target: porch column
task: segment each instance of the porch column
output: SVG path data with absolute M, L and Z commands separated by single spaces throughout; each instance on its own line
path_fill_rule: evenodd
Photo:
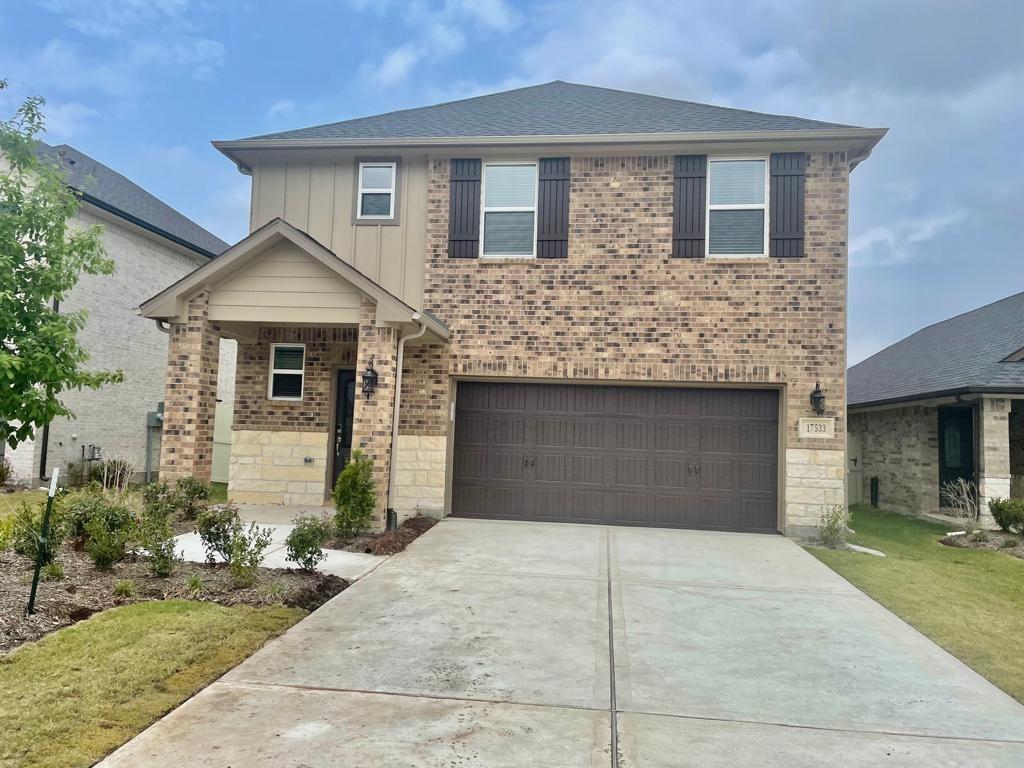
M 982 522 L 994 526 L 994 521 L 988 511 L 988 501 L 994 498 L 1009 498 L 1011 485 L 1010 476 L 1009 424 L 1010 400 L 1005 398 L 995 398 L 983 397 L 979 402 L 978 453 L 979 457 L 978 482 L 979 505 Z
M 356 382 L 356 398 L 353 417 L 353 446 L 361 449 L 372 462 L 378 501 L 372 525 L 374 530 L 383 530 L 386 518 L 388 477 L 390 469 L 392 428 L 396 375 L 398 333 L 396 329 L 376 326 L 376 306 L 364 297 L 361 304 L 357 357 Z M 361 377 L 371 357 L 378 376 L 377 390 L 368 398 L 361 393 Z
M 168 352 L 160 462 L 160 479 L 172 484 L 189 475 L 208 482 L 211 476 L 213 448 L 213 436 L 219 361 L 219 328 L 208 320 L 208 294 L 202 292 L 187 303 L 187 322 L 171 324 Z

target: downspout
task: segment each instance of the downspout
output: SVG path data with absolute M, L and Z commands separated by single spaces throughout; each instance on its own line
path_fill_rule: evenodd
M 49 482 L 51 478 L 46 473 L 46 467 L 48 455 L 49 432 L 50 422 L 47 422 L 43 427 L 40 443 L 40 452 L 39 479 L 45 482 Z M 59 314 L 59 300 L 54 298 L 52 305 L 53 312 Z
M 419 313 L 414 313 L 412 319 L 419 324 L 418 330 L 399 338 L 398 344 L 395 380 L 395 392 L 393 408 L 393 421 L 390 450 L 389 473 L 387 492 L 386 519 L 386 526 L 388 530 L 395 530 L 397 526 L 397 514 L 391 505 L 393 497 L 396 472 L 395 465 L 395 451 L 398 440 L 402 377 L 405 343 L 423 336 L 427 329 L 426 323 L 421 320 Z

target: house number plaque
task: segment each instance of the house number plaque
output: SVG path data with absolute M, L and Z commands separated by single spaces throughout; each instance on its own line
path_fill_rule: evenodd
M 823 439 L 834 438 L 835 434 L 835 418 L 799 418 L 799 436 L 802 438 L 816 438 Z

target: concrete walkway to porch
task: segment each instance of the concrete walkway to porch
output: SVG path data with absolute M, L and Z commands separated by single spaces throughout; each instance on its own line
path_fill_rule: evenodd
M 836 762 L 859 766 L 1024 766 L 1024 708 L 799 548 L 781 536 L 448 519 L 104 761 L 103 766 L 361 766 L 588 768 L 646 768 L 764 766 L 816 767 Z
M 245 523 L 255 522 L 259 526 L 270 530 L 272 538 L 271 544 L 264 554 L 261 566 L 268 568 L 297 568 L 296 564 L 286 559 L 286 539 L 293 528 L 292 522 L 300 515 L 314 515 L 333 514 L 333 509 L 326 507 L 306 507 L 271 505 L 244 505 L 238 505 L 240 516 Z M 324 548 L 325 559 L 317 565 L 317 570 L 323 573 L 339 576 L 347 581 L 352 582 L 364 577 L 388 559 L 384 556 Z M 206 562 L 206 553 L 198 533 L 190 532 L 175 537 L 177 545 L 176 550 L 187 562 Z

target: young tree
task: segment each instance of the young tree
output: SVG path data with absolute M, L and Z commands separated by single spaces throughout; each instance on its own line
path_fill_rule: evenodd
M 65 176 L 57 165 L 39 158 L 36 136 L 43 130 L 42 98 L 28 98 L 11 118 L 0 123 L 0 456 L 4 443 L 12 447 L 33 437 L 36 428 L 59 416 L 74 415 L 60 402 L 61 393 L 69 389 L 94 388 L 123 379 L 120 371 L 84 371 L 88 355 L 76 337 L 86 320 L 85 312 L 59 313 L 55 307 L 77 283 L 81 274 L 113 274 L 113 262 L 106 258 L 100 239 L 101 227 L 71 228 L 68 222 L 78 209 L 79 196 L 65 184 Z M 0 91 L 7 87 L 6 81 L 0 80 Z

